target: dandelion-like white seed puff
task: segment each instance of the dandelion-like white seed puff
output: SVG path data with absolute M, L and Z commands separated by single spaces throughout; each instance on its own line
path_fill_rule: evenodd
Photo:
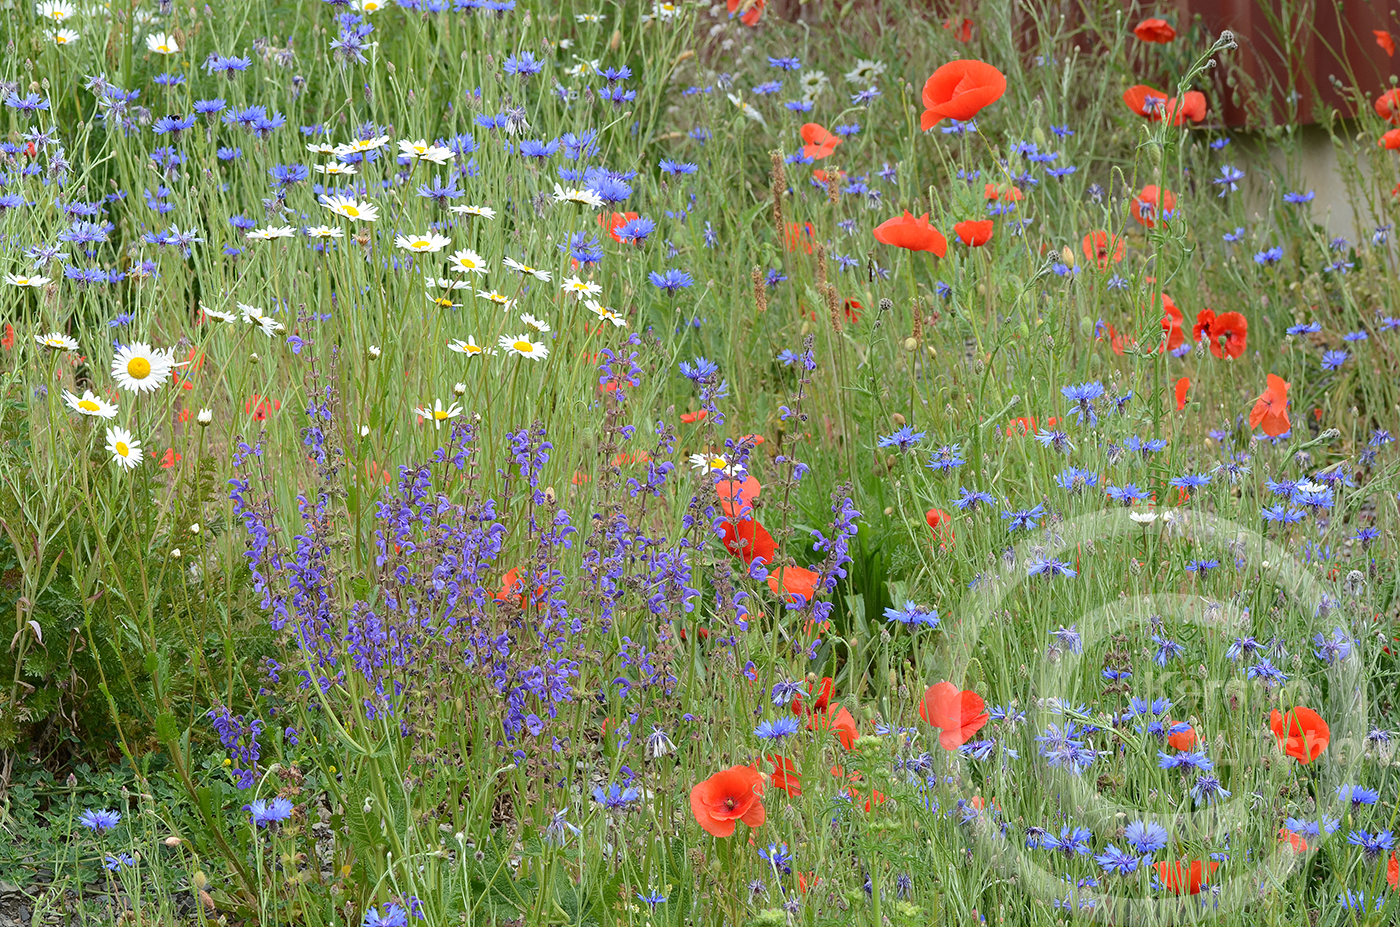
M 114 418 L 118 411 L 116 404 L 108 403 L 98 397 L 90 390 L 85 390 L 81 397 L 65 390 L 63 396 L 64 401 L 70 409 L 82 415 L 108 419 Z
M 111 372 L 119 388 L 138 393 L 154 391 L 164 384 L 169 377 L 173 365 L 170 357 L 161 351 L 153 350 L 148 344 L 137 342 L 117 350 L 112 362 Z
M 548 354 L 548 349 L 544 344 L 535 342 L 525 335 L 511 336 L 502 335 L 499 339 L 498 344 L 501 349 L 511 354 L 537 361 L 545 359 Z
M 358 201 L 353 198 L 322 194 L 320 198 L 320 204 L 335 214 L 357 221 L 372 222 L 378 219 L 378 207 L 372 203 Z
M 113 426 L 106 429 L 107 449 L 112 455 L 113 461 L 125 470 L 131 470 L 140 464 L 143 458 L 142 447 L 139 441 L 135 440 L 130 432 L 118 426 Z
M 172 35 L 161 33 L 156 33 L 146 36 L 146 46 L 149 51 L 162 55 L 171 55 L 179 52 L 179 47 Z

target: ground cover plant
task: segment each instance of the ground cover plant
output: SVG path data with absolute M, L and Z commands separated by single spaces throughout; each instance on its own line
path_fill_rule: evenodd
M 0 889 L 23 918 L 152 924 L 731 924 L 1392 923 L 1397 915 L 1396 774 L 1397 256 L 1393 239 L 1400 90 L 1368 97 L 1354 75 L 1335 75 L 1353 109 L 1299 114 L 1294 88 L 1246 81 L 1235 38 L 1149 7 L 984 3 L 955 12 L 918 5 L 371 0 L 204 6 L 48 1 L 6 7 L 0 142 L 0 599 L 13 622 L 0 693 Z M 1302 172 L 1300 122 L 1330 134 L 1357 229 L 1331 234 Z M 1250 102 L 1247 132 L 1222 128 L 1225 99 Z

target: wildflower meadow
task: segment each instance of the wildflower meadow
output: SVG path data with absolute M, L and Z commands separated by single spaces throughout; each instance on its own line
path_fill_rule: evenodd
M 1400 490 L 1400 88 L 1340 71 L 1329 78 L 1343 108 L 1247 70 L 1244 40 L 1167 4 L 780 0 L 270 0 L 185 6 L 171 0 L 11 0 L 0 17 L 0 612 L 8 616 L 0 667 L 0 923 L 342 927 L 1210 924 L 1327 927 L 1400 923 L 1400 612 L 1396 584 Z M 1261 3 L 1298 52 L 1301 0 Z M 1390 62 L 1400 24 L 1345 40 Z M 1325 197 L 1304 154 L 1319 140 L 1337 164 Z

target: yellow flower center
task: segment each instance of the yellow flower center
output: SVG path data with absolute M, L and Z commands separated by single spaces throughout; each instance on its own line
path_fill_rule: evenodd
M 128 362 L 127 369 L 128 374 L 132 379 L 142 380 L 151 374 L 151 363 L 146 359 L 141 357 L 137 357 L 132 359 Z
M 95 412 L 99 411 L 99 407 L 97 403 L 91 400 L 84 399 L 78 402 L 78 408 L 85 412 Z
M 523 354 L 530 353 L 533 351 L 534 346 L 531 342 L 524 340 L 516 340 L 512 346 L 514 349 Z
M 473 345 L 468 345 L 463 348 L 465 353 L 472 354 L 476 354 L 480 353 L 482 349 L 480 347 Z
M 157 51 L 160 53 L 169 53 L 170 50 L 168 45 L 161 44 L 157 46 Z
M 722 457 L 712 457 L 709 462 L 710 469 L 723 469 L 726 465 L 726 460 Z
M 360 212 L 355 206 L 346 204 L 343 208 L 346 215 L 353 218 L 359 216 Z
M 455 304 L 450 299 L 444 298 L 438 298 L 433 301 L 440 307 L 443 308 L 452 308 Z
M 120 456 L 124 458 L 129 456 L 130 450 L 126 443 L 118 441 L 115 444 L 116 453 Z
M 422 239 L 412 242 L 412 247 L 416 249 L 425 249 L 430 247 L 430 242 Z
M 68 40 L 65 36 L 55 36 L 55 43 L 61 45 L 66 44 Z
M 434 413 L 434 419 L 438 421 L 449 419 L 449 413 L 445 410 L 438 409 Z

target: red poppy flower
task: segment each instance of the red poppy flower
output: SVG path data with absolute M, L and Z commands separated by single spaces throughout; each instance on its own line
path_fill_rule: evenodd
M 1324 720 L 1312 710 L 1298 705 L 1285 716 L 1276 709 L 1271 712 L 1270 728 L 1273 734 L 1286 755 L 1293 757 L 1303 765 L 1308 765 L 1326 749 L 1330 740 L 1330 730 Z
M 1400 888 L 1400 856 L 1393 852 L 1387 866 L 1387 881 L 1392 889 Z
M 792 759 L 778 754 L 770 754 L 764 758 L 775 767 L 771 777 L 771 783 L 774 788 L 784 791 L 792 798 L 800 797 L 802 793 L 800 781 L 800 776 Z
M 832 733 L 838 738 L 845 749 L 851 749 L 858 734 L 856 723 L 849 711 L 840 705 L 832 705 L 820 710 L 814 710 L 810 715 L 806 726 L 808 730 Z
M 833 694 L 834 683 L 833 678 L 828 676 L 821 679 L 815 692 L 809 687 L 809 695 L 814 696 L 810 708 L 814 711 L 826 709 Z M 792 710 L 795 715 L 803 712 L 804 708 L 803 700 L 799 697 L 794 699 L 792 703 Z
M 927 213 L 917 218 L 906 210 L 901 217 L 897 217 L 887 220 L 873 230 L 874 237 L 879 242 L 913 251 L 929 251 L 940 257 L 945 257 L 947 245 L 946 238 L 929 224 Z
M 853 324 L 858 323 L 861 317 L 861 312 L 864 308 L 862 304 L 857 300 L 852 298 L 843 299 L 843 311 L 847 321 Z
M 182 455 L 174 452 L 173 448 L 168 448 L 161 460 L 161 464 L 162 468 L 167 469 L 173 468 L 176 463 L 182 461 Z
M 810 222 L 801 224 L 791 223 L 786 223 L 786 247 L 789 252 L 796 251 L 800 245 L 807 254 L 813 253 L 815 234 L 814 228 Z
M 1396 49 L 1395 43 L 1393 38 L 1389 32 L 1385 30 L 1373 30 L 1373 34 L 1377 45 L 1385 51 L 1387 55 L 1393 57 Z
M 1169 95 L 1148 85 L 1139 84 L 1131 87 L 1123 93 L 1123 100 L 1130 110 L 1141 116 L 1160 121 L 1165 110 Z
M 752 503 L 761 491 L 761 485 L 757 479 L 746 472 L 742 479 L 735 477 L 723 477 L 715 484 L 716 492 L 720 499 L 721 507 L 729 518 L 746 518 L 752 510 Z
M 520 568 L 513 568 L 503 575 L 501 588 L 495 596 L 495 600 L 501 602 L 507 602 L 513 599 L 523 608 L 526 604 L 527 597 L 524 583 L 520 576 Z M 534 593 L 537 600 L 544 596 L 544 587 L 540 584 Z
M 1181 346 L 1185 341 L 1185 335 L 1183 326 L 1184 316 L 1168 294 L 1161 294 L 1164 314 L 1161 320 L 1161 326 L 1168 339 L 1162 349 L 1169 352 Z
M 11 323 L 6 322 L 4 334 L 0 339 L 0 345 L 7 351 L 13 348 L 15 341 L 15 331 Z
M 951 524 L 951 517 L 946 511 L 934 508 L 927 511 L 925 516 L 926 522 L 940 542 L 941 547 L 946 550 L 948 546 L 952 545 L 955 539 L 954 531 Z
M 764 779 L 753 767 L 738 765 L 717 773 L 693 787 L 690 794 L 691 810 L 702 829 L 717 837 L 733 836 L 737 821 L 742 821 L 751 828 L 757 828 L 765 822 L 766 814 L 762 801 L 764 790 Z
M 800 893 L 804 894 L 816 886 L 819 881 L 819 877 L 814 873 L 808 873 L 798 872 L 798 886 Z
M 702 421 L 707 417 L 707 410 L 702 409 L 697 412 L 688 413 L 684 413 L 679 417 L 683 423 L 690 424 Z
M 1000 200 L 1004 202 L 1016 202 L 1022 199 L 1023 195 L 1019 188 L 1012 184 L 999 185 L 987 183 L 984 188 L 984 198 L 989 201 Z
M 962 43 L 970 43 L 974 22 L 969 18 L 964 18 L 959 21 L 953 17 L 949 17 L 943 24 L 943 28 L 951 32 L 955 40 Z
M 602 214 L 598 215 L 597 221 L 601 225 L 606 224 L 609 236 L 618 243 L 623 243 L 618 235 L 616 230 L 629 222 L 639 218 L 639 214 L 632 212 L 621 213 L 613 212 L 605 223 Z
M 1375 104 L 1375 110 L 1380 117 L 1393 124 L 1400 124 L 1400 88 L 1388 90 L 1378 98 Z
M 245 403 L 245 412 L 252 415 L 254 421 L 265 421 L 272 411 L 280 410 L 280 400 L 272 400 L 264 398 L 257 394 L 253 394 L 252 398 Z
M 953 228 L 959 240 L 969 247 L 979 247 L 990 241 L 994 230 L 994 222 L 989 219 L 984 220 L 966 220 L 955 224 Z
M 1132 202 L 1132 215 L 1136 221 L 1148 228 L 1155 228 L 1159 217 L 1164 222 L 1171 219 L 1176 209 L 1176 195 L 1169 190 L 1160 190 L 1154 183 L 1145 186 Z
M 1192 337 L 1194 341 L 1198 342 L 1204 337 L 1209 337 L 1210 329 L 1215 320 L 1215 312 L 1211 309 L 1207 308 L 1199 311 L 1192 333 Z
M 761 524 L 751 517 L 735 520 L 725 520 L 721 522 L 720 529 L 721 540 L 728 551 L 748 565 L 755 559 L 761 559 L 766 563 L 771 563 L 777 548 L 776 542 Z
M 1203 867 L 1202 860 L 1196 860 L 1189 863 L 1185 861 L 1168 862 L 1162 861 L 1154 864 L 1159 878 L 1168 890 L 1178 895 L 1185 894 L 1195 895 L 1200 893 L 1203 885 L 1208 885 L 1210 876 L 1219 868 L 1219 862 L 1211 861 Z
M 1257 400 L 1250 414 L 1250 427 L 1254 428 L 1262 426 L 1265 433 L 1271 437 L 1276 437 L 1289 431 L 1291 427 L 1287 412 L 1288 402 L 1287 396 L 1290 384 L 1274 374 L 1268 374 L 1266 390 Z
M 1123 240 L 1103 230 L 1096 230 L 1085 235 L 1082 242 L 1082 250 L 1086 258 L 1094 262 L 1102 270 L 1108 269 L 1110 260 L 1114 263 L 1120 263 L 1124 257 L 1125 247 Z
M 1378 146 L 1390 150 L 1395 150 L 1400 149 L 1400 128 L 1390 130 L 1384 133 L 1378 141 Z
M 1281 843 L 1290 845 L 1295 852 L 1300 853 L 1306 852 L 1308 847 L 1305 839 L 1300 835 L 1290 830 L 1286 827 L 1280 828 L 1279 837 Z
M 1181 751 L 1186 751 L 1191 749 L 1195 744 L 1197 740 L 1197 735 L 1193 728 L 1189 726 L 1184 730 L 1171 734 L 1167 737 L 1168 744 L 1175 749 Z M 1172 725 L 1169 722 L 1167 726 L 1169 729 Z
M 1175 387 L 1176 407 L 1177 411 L 1182 411 L 1186 404 L 1188 391 L 1191 384 L 1188 377 L 1182 377 L 1176 381 Z
M 1166 44 L 1174 40 L 1177 34 L 1173 27 L 1164 19 L 1156 18 L 1146 18 L 1134 28 L 1134 34 L 1142 41 L 1150 43 Z
M 768 577 L 768 584 L 775 595 L 778 595 L 790 603 L 803 605 L 810 602 L 815 592 L 819 574 L 804 568 L 793 566 L 787 566 L 771 572 Z M 783 592 L 779 592 L 780 574 Z
M 813 123 L 806 123 L 801 128 L 801 136 L 805 144 L 802 155 L 813 160 L 821 160 L 831 155 L 843 139 L 832 134 L 819 124 Z
M 1004 94 L 1007 84 L 1005 76 L 992 65 L 977 60 L 959 59 L 939 67 L 925 84 L 922 93 L 922 101 L 926 109 L 921 118 L 921 129 L 926 132 L 946 117 L 962 122 L 971 119 L 986 106 L 997 101 Z
M 1231 311 L 1215 316 L 1211 323 L 1208 333 L 1210 350 L 1219 359 L 1227 355 L 1234 360 L 1245 354 L 1248 325 L 1247 320 L 1241 313 Z
M 762 16 L 767 0 L 727 0 L 727 11 L 732 16 L 738 12 L 741 24 L 751 27 L 755 26 Z
M 943 748 L 951 751 L 965 743 L 989 721 L 989 715 L 985 710 L 984 700 L 972 690 L 961 691 L 951 683 L 944 681 L 931 686 L 926 692 L 920 705 L 919 714 L 930 726 L 942 729 L 939 742 Z
M 1205 119 L 1207 112 L 1207 104 L 1205 96 L 1201 91 L 1188 91 L 1179 99 L 1174 97 L 1168 100 L 1162 117 L 1176 126 L 1183 126 L 1187 121 L 1199 123 Z

